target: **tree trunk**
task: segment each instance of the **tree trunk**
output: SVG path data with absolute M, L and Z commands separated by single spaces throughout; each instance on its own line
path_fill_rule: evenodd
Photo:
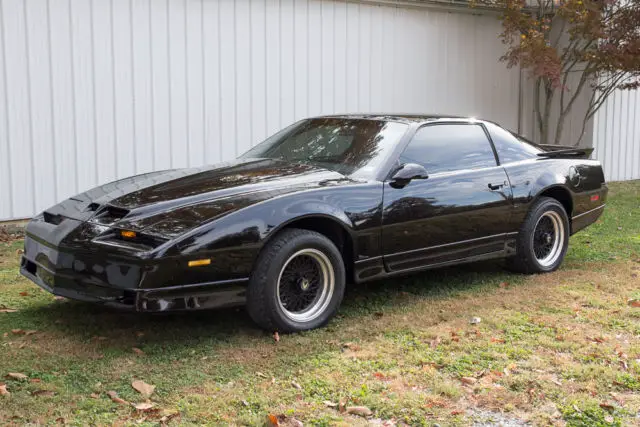
M 554 143 L 556 145 L 560 145 L 561 140 L 563 132 L 565 119 L 566 119 L 566 115 L 565 113 L 561 113 L 558 119 L 556 126 L 556 130 L 555 134 Z
M 540 140 L 540 144 L 548 144 L 549 140 L 549 132 L 551 116 L 552 105 L 554 94 L 554 89 L 550 81 L 544 81 L 544 109 L 539 125 L 541 131 Z

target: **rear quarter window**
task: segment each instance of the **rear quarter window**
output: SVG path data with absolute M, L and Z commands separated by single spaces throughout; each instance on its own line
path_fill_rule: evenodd
M 494 144 L 501 164 L 503 164 L 536 158 L 538 153 L 542 152 L 542 150 L 524 141 L 517 138 L 512 134 L 504 129 L 492 123 L 484 123 Z

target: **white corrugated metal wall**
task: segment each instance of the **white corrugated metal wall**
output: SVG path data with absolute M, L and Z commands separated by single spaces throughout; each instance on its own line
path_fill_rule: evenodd
M 640 179 L 640 90 L 630 91 L 617 90 L 611 95 L 595 116 L 594 135 L 594 157 L 602 162 L 606 179 L 611 181 Z
M 304 116 L 340 112 L 439 112 L 483 116 L 517 129 L 518 72 L 497 61 L 504 49 L 497 36 L 501 27 L 495 16 L 481 16 L 424 8 L 410 8 L 339 1 L 305 0 L 0 0 L 0 220 L 28 217 L 62 199 L 101 183 L 147 171 L 212 163 L 233 158 L 280 128 Z

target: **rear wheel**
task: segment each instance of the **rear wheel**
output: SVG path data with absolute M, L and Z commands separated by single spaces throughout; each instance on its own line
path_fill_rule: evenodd
M 345 270 L 341 254 L 334 244 L 325 236 L 314 231 L 295 229 L 289 229 L 281 232 L 264 248 L 260 255 L 250 281 L 247 296 L 247 306 L 250 316 L 259 326 L 270 331 L 293 332 L 315 328 L 325 325 L 336 313 L 344 295 L 345 281 Z
M 533 204 L 527 216 L 517 237 L 517 254 L 508 260 L 508 266 L 515 271 L 526 273 L 537 273 L 555 271 L 561 264 L 567 251 L 570 232 L 568 217 L 564 207 L 557 200 L 547 197 L 543 197 Z

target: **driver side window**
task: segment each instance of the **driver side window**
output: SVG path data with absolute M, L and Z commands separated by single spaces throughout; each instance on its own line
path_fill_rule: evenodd
M 401 163 L 418 163 L 425 167 L 429 174 L 458 170 L 475 169 L 490 167 L 498 165 L 490 142 L 481 125 L 471 124 L 436 124 L 425 126 L 419 129 L 400 157 Z

